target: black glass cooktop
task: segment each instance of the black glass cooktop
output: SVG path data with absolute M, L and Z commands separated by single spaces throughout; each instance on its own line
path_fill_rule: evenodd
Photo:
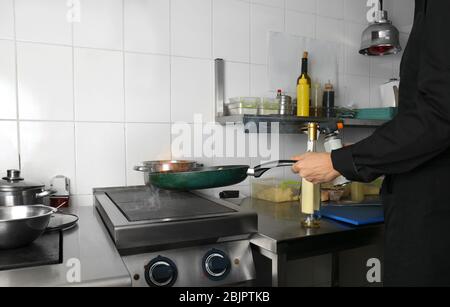
M 55 232 L 50 232 L 43 235 L 30 245 L 25 247 L 11 250 L 0 250 L 0 271 L 33 267 L 47 265 L 58 264 L 62 263 L 63 257 L 63 236 L 61 231 L 53 231 Z
M 146 187 L 133 189 L 128 188 L 107 192 L 108 197 L 112 200 L 130 222 L 149 221 L 154 220 L 175 219 L 189 219 L 203 216 L 232 213 L 237 211 L 232 209 L 188 192 L 176 192 L 172 191 L 151 189 Z

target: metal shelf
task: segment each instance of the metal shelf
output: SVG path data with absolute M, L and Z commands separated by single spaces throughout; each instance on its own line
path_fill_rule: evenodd
M 215 106 L 216 122 L 223 125 L 228 124 L 241 124 L 245 125 L 246 133 L 271 133 L 271 123 L 278 123 L 279 133 L 286 134 L 294 134 L 301 133 L 306 124 L 310 122 L 324 123 L 333 121 L 336 122 L 343 122 L 345 127 L 350 128 L 376 128 L 386 123 L 388 121 L 376 120 L 342 119 L 334 119 L 310 117 L 306 118 L 289 115 L 240 115 L 222 116 L 225 109 L 225 64 L 223 59 L 215 59 Z
M 332 121 L 338 121 L 343 122 L 345 127 L 350 128 L 373 128 L 380 127 L 388 121 L 378 120 L 341 119 L 318 118 L 314 117 L 303 117 L 279 115 L 232 115 L 230 116 L 220 116 L 216 117 L 216 122 L 223 125 L 228 124 L 241 124 L 245 125 L 246 133 L 271 132 L 272 123 L 279 123 L 279 133 L 286 134 L 291 134 L 302 133 L 302 127 L 303 129 L 308 122 L 315 122 L 322 123 Z M 262 129 L 265 131 L 260 131 Z

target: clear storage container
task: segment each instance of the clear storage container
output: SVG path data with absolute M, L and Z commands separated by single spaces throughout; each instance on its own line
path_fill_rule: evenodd
M 275 98 L 263 98 L 262 102 L 259 109 L 259 115 L 278 115 L 280 112 L 280 105 L 279 101 Z
M 294 201 L 299 201 L 301 190 L 301 182 L 294 181 L 288 180 L 277 179 L 271 178 L 273 179 L 260 179 L 252 181 L 252 188 L 251 192 L 253 198 L 259 199 L 272 202 L 279 203 Z
M 237 97 L 235 98 L 230 98 L 229 103 L 225 105 L 226 111 L 229 115 L 257 115 L 261 104 L 261 99 L 257 97 Z

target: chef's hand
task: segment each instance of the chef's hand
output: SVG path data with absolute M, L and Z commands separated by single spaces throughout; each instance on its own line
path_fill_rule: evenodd
M 306 153 L 306 154 L 299 156 L 294 157 L 293 160 L 299 161 L 293 166 L 293 171 L 298 174 L 303 178 L 312 183 L 317 184 L 328 183 L 333 181 L 341 175 L 339 172 L 334 169 L 330 153 Z

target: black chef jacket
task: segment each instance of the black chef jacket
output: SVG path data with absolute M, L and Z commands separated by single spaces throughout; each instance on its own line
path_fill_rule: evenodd
M 385 207 L 385 245 L 384 276 L 385 286 L 422 286 L 443 285 L 450 286 L 450 0 L 416 0 L 414 23 L 409 40 L 403 55 L 400 72 L 401 81 L 399 99 L 399 113 L 392 121 L 378 129 L 372 136 L 352 146 L 332 152 L 333 167 L 349 180 L 367 182 L 383 175 L 387 175 L 381 192 Z

